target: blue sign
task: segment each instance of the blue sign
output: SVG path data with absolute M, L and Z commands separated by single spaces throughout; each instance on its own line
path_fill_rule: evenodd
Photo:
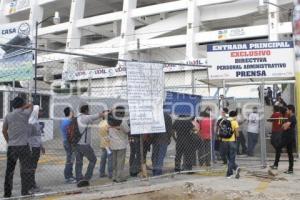
M 173 92 L 167 91 L 166 96 L 164 108 L 166 112 L 174 114 L 178 116 L 181 115 L 194 116 L 198 116 L 199 114 L 201 103 L 202 97 L 198 95 L 193 95 L 182 93 Z

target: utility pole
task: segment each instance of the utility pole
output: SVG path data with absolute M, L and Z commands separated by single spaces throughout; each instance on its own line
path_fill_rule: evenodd
M 140 155 L 141 155 L 140 159 L 141 165 L 140 164 L 141 168 L 141 177 L 144 178 L 148 178 L 148 176 L 146 166 L 146 161 L 144 159 L 144 135 L 142 134 L 140 134 Z M 141 60 L 140 49 L 140 40 L 138 37 L 137 42 L 137 58 L 139 62 Z

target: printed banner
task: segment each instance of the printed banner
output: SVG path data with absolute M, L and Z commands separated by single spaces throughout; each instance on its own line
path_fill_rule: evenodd
M 126 76 L 126 68 L 123 63 L 119 63 L 116 67 L 109 67 L 101 66 L 100 65 L 98 69 L 91 70 L 71 71 L 64 72 L 63 77 L 64 80 L 85 80 L 91 78 L 91 79 L 112 78 L 110 77 Z M 173 64 L 168 64 L 164 65 L 163 71 L 166 72 L 171 72 L 188 71 L 200 69 L 197 65 L 206 65 L 207 63 L 206 59 L 196 59 L 198 60 L 186 61 L 172 61 L 175 63 L 185 63 L 191 65 L 196 65 L 194 66 L 179 65 Z
M 0 45 L 1 43 L 0 50 L 0 82 L 6 82 L 15 80 L 18 81 L 25 80 L 29 80 L 33 78 L 33 64 L 32 66 L 33 56 L 32 51 L 27 49 L 16 48 L 8 45 L 18 45 L 27 47 L 31 47 L 30 26 L 27 21 L 22 21 L 24 22 L 19 22 L 7 24 L 0 25 Z
M 128 101 L 130 117 L 130 122 L 131 134 L 141 134 L 158 133 L 165 132 L 165 126 L 163 109 L 164 93 L 164 77 L 163 66 L 162 64 L 142 63 L 134 63 L 126 63 L 127 72 L 127 89 Z
M 209 45 L 207 47 L 207 53 L 208 65 L 212 65 L 209 69 L 209 79 L 232 79 L 255 78 L 267 78 L 294 77 L 294 46 L 292 41 L 281 41 L 279 42 L 265 42 L 247 43 L 231 44 Z

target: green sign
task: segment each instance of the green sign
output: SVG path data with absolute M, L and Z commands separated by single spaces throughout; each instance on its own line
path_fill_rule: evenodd
M 1 43 L 0 50 L 0 82 L 9 82 L 14 80 L 17 81 L 31 80 L 33 77 L 33 56 L 32 51 L 27 49 L 17 48 L 15 47 L 18 46 L 31 47 L 32 43 L 30 37 L 29 38 L 30 32 L 30 26 L 28 22 L 24 21 L 25 22 L 20 22 L 5 24 L 0 25 L 0 45 Z

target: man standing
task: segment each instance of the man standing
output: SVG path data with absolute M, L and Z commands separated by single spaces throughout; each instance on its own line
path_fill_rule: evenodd
M 243 154 L 247 154 L 247 150 L 246 141 L 244 134 L 244 125 L 246 120 L 244 119 L 242 110 L 243 109 L 239 108 L 237 110 L 237 119 L 239 126 L 239 137 L 237 139 L 237 154 L 239 155 Z M 242 151 L 240 151 L 240 146 L 242 147 Z
M 129 167 L 130 176 L 133 177 L 137 177 L 139 173 L 141 170 L 141 161 L 140 144 L 140 135 L 134 135 L 130 134 L 129 137 L 130 150 Z
M 219 152 L 224 165 L 228 164 L 227 163 L 227 161 L 226 157 L 228 149 L 226 147 L 223 142 L 221 138 L 219 138 Z M 223 108 L 222 111 L 221 115 L 218 120 L 217 122 L 216 131 L 218 134 L 219 136 L 219 131 L 220 131 L 219 129 L 221 121 L 227 119 L 228 117 L 228 112 L 229 112 L 228 108 Z
M 66 160 L 65 167 L 64 171 L 65 183 L 76 183 L 76 181 L 73 175 L 73 165 L 75 157 L 72 147 L 67 138 L 67 130 L 71 123 L 71 119 L 74 117 L 74 113 L 69 106 L 64 109 L 64 113 L 65 117 L 62 121 L 60 127 L 62 137 L 63 141 L 63 145 L 66 153 Z
M 271 139 L 271 143 L 276 152 L 275 161 L 276 159 L 276 158 L 281 152 L 282 133 L 283 131 L 282 126 L 284 117 L 282 113 L 280 111 L 280 107 L 276 106 L 274 106 L 274 111 L 270 118 L 269 120 L 268 118 L 268 122 L 272 122 L 272 130 Z M 276 170 L 278 166 L 274 165 L 270 167 Z
M 80 113 L 77 119 L 79 131 L 82 136 L 76 147 L 76 164 L 75 168 L 76 174 L 76 179 L 78 183 L 78 187 L 86 186 L 90 184 L 86 181 L 88 181 L 92 178 L 93 174 L 93 171 L 96 164 L 97 159 L 94 152 L 93 148 L 91 146 L 91 129 L 89 126 L 95 121 L 100 119 L 104 117 L 103 113 L 100 113 L 92 115 L 89 114 L 89 105 L 87 104 L 83 104 L 80 108 Z M 89 162 L 85 176 L 82 175 L 83 159 L 85 157 L 87 158 Z
M 125 115 L 125 108 L 122 106 L 117 106 L 108 116 L 108 123 L 110 126 L 109 131 L 109 135 L 112 153 L 113 173 L 113 182 L 122 182 L 126 181 L 125 177 L 124 176 L 124 170 L 126 154 L 126 150 L 128 143 L 128 135 L 130 131 L 127 120 L 124 119 Z
M 33 180 L 31 166 L 31 155 L 30 148 L 28 144 L 29 134 L 30 130 L 28 122 L 30 116 L 32 111 L 32 105 L 26 105 L 24 99 L 20 97 L 16 97 L 12 102 L 12 106 L 14 109 L 14 111 L 6 116 L 3 123 L 3 128 L 2 132 L 5 139 L 8 144 L 7 155 L 7 162 L 5 178 L 4 189 L 4 197 L 7 198 L 11 197 L 12 193 L 13 183 L 13 179 L 15 167 L 18 160 L 20 161 L 21 189 L 21 195 L 29 195 L 31 194 L 30 190 L 33 185 Z
M 238 123 L 236 119 L 237 115 L 237 113 L 236 111 L 232 111 L 229 113 L 229 117 L 228 119 L 231 123 L 232 132 L 232 136 L 229 138 L 224 138 L 222 139 L 224 144 L 228 150 L 226 155 L 227 159 L 228 167 L 227 174 L 227 178 L 232 178 L 233 172 L 235 169 L 235 178 L 237 178 L 238 179 L 240 177 L 239 172 L 240 174 L 240 169 L 236 163 L 235 161 L 236 155 L 236 144 L 237 138 L 239 135 L 239 127 Z
M 172 119 L 169 114 L 165 112 L 164 115 L 165 124 L 166 132 L 153 134 L 153 143 L 152 156 L 153 176 L 158 176 L 162 175 L 162 170 L 164 162 L 164 159 L 166 155 L 168 146 L 171 142 L 172 130 Z
M 39 192 L 40 189 L 39 188 L 36 183 L 36 172 L 41 153 L 44 154 L 45 154 L 45 149 L 42 144 L 42 136 L 40 124 L 38 119 L 39 117 L 40 112 L 41 114 L 40 108 L 37 104 L 33 107 L 33 111 L 30 117 L 29 122 L 29 126 L 31 127 L 29 143 L 31 148 L 32 165 L 33 179 L 33 186 L 32 188 L 34 192 Z
M 258 141 L 259 131 L 259 116 L 257 107 L 253 107 L 253 112 L 251 113 L 250 114 L 248 118 L 248 131 L 247 129 L 248 135 L 248 156 L 254 156 L 254 152 L 256 145 Z
M 175 121 L 172 127 L 175 133 L 176 146 L 175 165 L 175 172 L 179 172 L 182 170 L 181 165 L 182 158 L 184 157 L 185 161 L 183 170 L 189 171 L 187 170 L 192 170 L 193 159 L 194 147 L 193 143 L 194 141 L 193 132 L 194 126 L 192 122 L 192 117 L 191 117 L 187 115 L 180 115 Z
M 225 99 L 224 95 L 220 95 L 219 99 L 219 103 L 218 103 L 220 111 L 221 110 L 224 108 L 228 108 L 229 107 L 229 103 L 228 100 Z
M 284 148 L 288 149 L 287 150 L 289 161 L 289 166 L 288 170 L 283 173 L 292 174 L 293 174 L 294 157 L 293 156 L 293 149 L 295 142 L 296 132 L 296 128 L 297 120 L 295 114 L 295 107 L 292 105 L 288 105 L 287 108 L 288 120 L 282 125 L 283 131 L 282 138 L 282 142 L 281 149 Z M 276 158 L 274 164 L 271 168 L 276 169 L 278 168 L 278 166 L 280 159 L 281 154 L 281 150 L 277 152 L 279 153 L 277 154 L 276 152 Z
M 101 154 L 100 163 L 99 174 L 100 172 L 100 178 L 106 177 L 105 170 L 106 172 L 106 165 L 107 163 L 108 174 L 109 180 L 110 178 L 111 180 L 113 171 L 112 166 L 112 153 L 110 149 L 110 145 L 109 134 L 108 135 L 109 130 L 109 126 L 106 118 L 103 118 L 99 125 L 100 129 L 99 131 L 100 141 Z

